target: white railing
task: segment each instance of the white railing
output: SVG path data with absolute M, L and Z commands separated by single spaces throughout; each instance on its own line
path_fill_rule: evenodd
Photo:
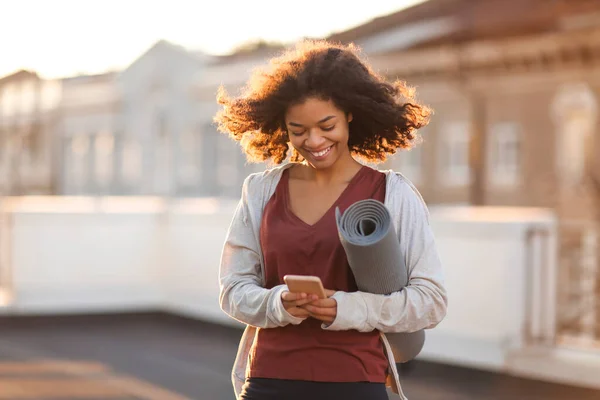
M 218 323 L 242 326 L 221 312 L 218 302 L 218 267 L 222 245 L 235 205 L 233 201 L 224 202 L 216 199 L 192 200 L 169 200 L 146 198 L 51 198 L 24 198 L 3 203 L 0 243 L 2 266 L 2 286 L 9 295 L 3 312 L 14 314 L 42 314 L 112 312 L 161 309 Z M 449 307 L 445 320 L 427 334 L 426 345 L 420 357 L 424 359 L 526 375 L 539 370 L 540 357 L 526 352 L 529 347 L 553 346 L 556 306 L 556 222 L 551 211 L 534 209 L 458 207 L 460 208 L 431 208 L 431 223 L 445 268 Z M 552 373 L 538 378 L 561 379 L 568 375 L 571 383 L 579 384 L 578 378 L 592 376 L 577 373 L 577 360 L 567 366 L 561 358 Z
M 545 345 L 553 345 L 556 338 L 557 295 L 557 242 L 555 225 L 551 228 L 542 226 L 533 226 L 528 229 L 526 238 L 527 244 L 526 263 L 529 267 L 527 277 L 527 297 L 526 334 L 525 339 L 528 344 Z
M 563 343 L 580 347 L 590 346 L 600 350 L 600 291 L 600 238 L 594 221 L 578 223 L 562 223 L 560 231 L 559 273 L 561 277 L 561 282 L 558 287 L 558 293 L 560 304 L 557 314 L 558 318 L 558 336 Z

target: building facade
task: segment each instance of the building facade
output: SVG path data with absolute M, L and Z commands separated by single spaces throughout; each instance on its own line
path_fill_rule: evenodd
M 594 160 L 593 154 L 600 154 L 599 123 L 596 110 L 600 91 L 600 3 L 586 0 L 547 2 L 543 1 L 455 0 L 447 1 L 431 0 L 422 4 L 333 36 L 332 40 L 357 43 L 362 46 L 375 68 L 392 80 L 400 79 L 417 88 L 418 100 L 432 107 L 435 113 L 429 125 L 421 131 L 423 142 L 414 150 L 398 154 L 390 164 L 412 178 L 429 202 L 435 204 L 466 204 L 558 207 L 562 204 L 582 204 L 562 210 L 571 218 L 587 218 L 590 214 L 591 177 L 600 175 L 600 164 Z
M 211 191 L 202 187 L 200 163 L 202 152 L 200 137 L 204 129 L 197 102 L 191 89 L 192 82 L 202 71 L 208 57 L 191 53 L 180 47 L 161 40 L 123 71 L 95 76 L 80 76 L 63 80 L 64 92 L 60 107 L 60 128 L 57 135 L 62 138 L 63 162 L 61 173 L 61 194 L 74 195 L 146 195 L 169 196 L 198 196 Z
M 402 79 L 417 87 L 418 98 L 436 111 L 429 125 L 421 130 L 423 141 L 411 151 L 398 153 L 387 165 L 400 170 L 413 180 L 430 204 L 477 204 L 558 207 L 572 218 L 585 218 L 594 203 L 592 179 L 600 168 L 592 156 L 599 151 L 597 106 L 599 89 L 598 55 L 600 20 L 597 2 L 585 0 L 547 2 L 539 0 L 478 0 L 432 0 L 330 37 L 333 41 L 354 42 L 361 46 L 375 68 L 391 79 Z M 207 57 L 161 40 L 123 71 L 95 76 L 70 77 L 60 82 L 59 105 L 54 107 L 54 120 L 44 124 L 58 143 L 57 194 L 119 194 L 205 196 L 237 194 L 243 178 L 250 172 L 266 166 L 247 164 L 238 146 L 216 130 L 211 120 L 218 108 L 214 96 L 221 85 L 234 94 L 247 79 L 252 68 L 265 62 L 278 48 L 261 48 L 224 57 Z M 4 113 L 12 116 L 11 101 L 2 101 Z M 4 131 L 12 123 L 6 115 L 2 121 Z M 13 99 L 9 85 L 3 98 Z
M 194 93 L 198 102 L 202 131 L 202 156 L 200 157 L 203 186 L 209 195 L 239 196 L 241 186 L 246 176 L 253 172 L 263 170 L 269 166 L 264 163 L 249 163 L 243 153 L 242 148 L 225 134 L 218 132 L 213 120 L 220 107 L 216 102 L 216 96 L 220 87 L 224 88 L 229 95 L 237 95 L 249 77 L 253 69 L 267 62 L 268 58 L 282 48 L 278 47 L 266 47 L 238 53 L 231 56 L 215 57 L 194 83 Z
M 0 193 L 5 195 L 46 194 L 54 192 L 56 187 L 56 166 L 57 162 L 56 145 L 53 134 L 57 122 L 56 107 L 61 95 L 61 86 L 59 81 L 41 79 L 35 72 L 20 71 L 0 79 Z
M 121 99 L 116 83 L 117 73 L 109 73 L 101 75 L 72 77 L 61 80 L 63 88 L 59 109 L 59 123 L 56 127 L 56 137 L 60 142 L 61 156 L 59 188 L 59 194 L 70 195 L 111 194 L 117 189 L 115 179 L 119 172 L 118 157 L 115 157 L 118 125 L 120 119 Z

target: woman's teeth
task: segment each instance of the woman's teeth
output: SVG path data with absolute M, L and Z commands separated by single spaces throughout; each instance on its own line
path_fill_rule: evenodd
M 320 152 L 311 152 L 312 155 L 316 157 L 321 157 L 327 154 L 330 150 L 332 146 L 329 147 L 325 149 Z

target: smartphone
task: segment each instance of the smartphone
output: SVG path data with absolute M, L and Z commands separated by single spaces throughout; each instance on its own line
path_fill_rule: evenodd
M 317 295 L 319 299 L 323 299 L 327 298 L 322 282 L 320 278 L 316 276 L 294 275 L 285 275 L 284 280 L 287 285 L 290 292 L 297 293 L 302 293 L 313 294 Z

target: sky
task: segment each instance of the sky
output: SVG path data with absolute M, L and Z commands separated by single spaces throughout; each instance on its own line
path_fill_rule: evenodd
M 323 37 L 334 32 L 338 32 L 423 1 L 419 0 L 369 0 L 352 4 L 349 0 L 303 0 L 299 1 L 273 0 L 146 0 L 0 0 L 0 77 L 21 69 L 34 70 L 47 79 L 86 73 L 97 73 L 124 68 L 159 40 L 163 39 L 190 49 L 215 54 L 226 54 L 239 44 L 255 39 L 289 42 L 305 37 Z

